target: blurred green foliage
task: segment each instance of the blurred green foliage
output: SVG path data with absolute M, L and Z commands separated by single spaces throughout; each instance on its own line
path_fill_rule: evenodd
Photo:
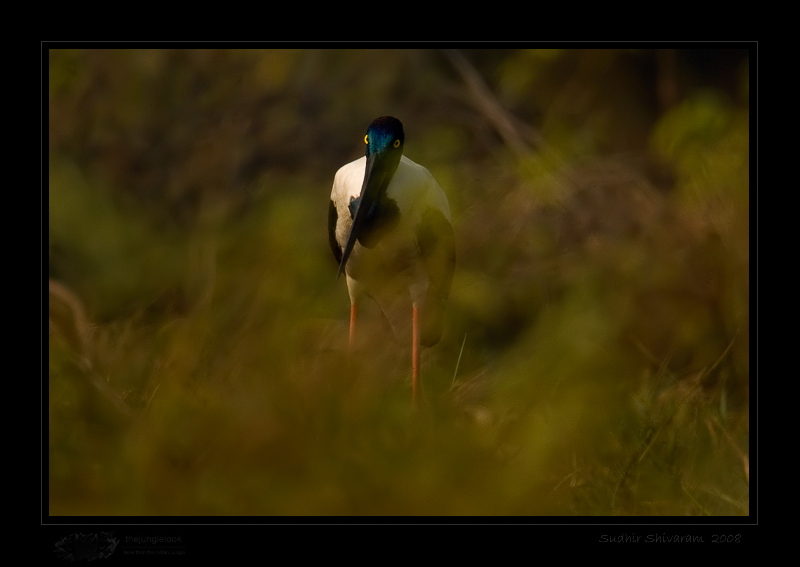
M 422 50 L 54 50 L 49 51 L 49 225 L 50 324 L 49 357 L 49 511 L 51 515 L 745 515 L 749 513 L 749 57 L 747 50 L 473 50 L 459 53 Z M 362 133 L 373 118 L 389 113 L 404 121 L 407 155 L 430 169 L 451 199 L 458 257 L 443 341 L 423 354 L 423 409 L 411 409 L 409 354 L 394 343 L 375 306 L 366 306 L 357 358 L 346 356 L 348 299 L 344 281 L 337 281 L 326 235 L 327 203 L 335 169 L 360 155 Z

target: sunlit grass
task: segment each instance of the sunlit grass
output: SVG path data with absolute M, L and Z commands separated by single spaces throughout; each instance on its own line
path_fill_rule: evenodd
M 425 355 L 422 411 L 414 412 L 410 403 L 408 353 L 394 344 L 376 309 L 368 309 L 358 357 L 350 360 L 346 350 L 347 293 L 324 249 L 316 250 L 301 238 L 310 220 L 300 202 L 275 202 L 252 215 L 276 221 L 261 224 L 247 218 L 204 238 L 217 242 L 207 262 L 216 268 L 205 299 L 181 313 L 146 317 L 142 311 L 122 321 L 96 325 L 93 332 L 94 361 L 102 376 L 133 410 L 133 418 L 115 418 L 105 399 L 86 384 L 86 374 L 55 337 L 50 341 L 50 493 L 52 514 L 392 514 L 747 514 L 747 484 L 741 453 L 747 454 L 747 426 L 738 413 L 721 414 L 721 385 L 702 386 L 707 369 L 692 367 L 691 353 L 673 350 L 706 341 L 695 305 L 675 314 L 674 337 L 656 354 L 640 344 L 662 335 L 637 336 L 643 312 L 630 299 L 678 274 L 652 275 L 659 267 L 634 250 L 593 248 L 563 274 L 562 290 L 548 300 L 507 346 L 482 344 L 480 333 L 449 333 L 439 350 Z M 455 280 L 450 319 L 454 325 L 488 325 L 503 310 L 492 287 L 460 270 Z M 708 353 L 727 361 L 724 349 Z M 681 365 L 673 366 L 670 356 L 683 356 Z M 604 266 L 606 253 L 619 259 Z

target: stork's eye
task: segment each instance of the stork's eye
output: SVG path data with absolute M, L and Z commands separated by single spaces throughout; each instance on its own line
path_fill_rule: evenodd
M 398 139 L 396 139 L 393 145 L 396 149 L 397 148 L 400 146 L 400 140 Z
M 368 135 L 365 135 L 364 140 L 366 145 L 367 143 L 368 145 Z

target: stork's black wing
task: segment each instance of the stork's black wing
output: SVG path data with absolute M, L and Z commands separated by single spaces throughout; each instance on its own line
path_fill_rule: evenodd
M 338 215 L 336 207 L 332 199 L 330 201 L 328 215 L 328 233 L 330 246 L 337 264 L 337 265 L 341 263 L 342 255 L 342 250 L 336 238 L 336 227 L 338 220 Z

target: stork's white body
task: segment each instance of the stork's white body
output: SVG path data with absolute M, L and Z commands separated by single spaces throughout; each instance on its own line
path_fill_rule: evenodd
M 375 119 L 365 135 L 366 155 L 341 167 L 335 175 L 328 215 L 329 241 L 340 272 L 345 271 L 351 303 L 350 344 L 353 349 L 359 301 L 364 294 L 375 300 L 391 325 L 395 338 L 402 344 L 412 343 L 412 399 L 417 402 L 420 371 L 420 347 L 436 345 L 442 334 L 443 309 L 449 293 L 455 262 L 455 247 L 449 204 L 445 193 L 428 170 L 402 155 L 404 139 L 402 122 L 389 116 Z
M 438 210 L 448 223 L 452 221 L 447 196 L 428 169 L 403 156 L 388 187 L 386 197 L 394 201 L 400 212 L 399 224 L 370 250 L 357 241 L 345 269 L 351 304 L 357 304 L 363 294 L 370 296 L 378 303 L 391 325 L 396 338 L 402 345 L 411 341 L 410 322 L 411 303 L 423 306 L 431 278 L 421 261 L 417 237 L 424 211 Z M 341 167 L 335 175 L 331 196 L 337 212 L 335 235 L 340 247 L 344 247 L 352 225 L 350 200 L 359 198 L 365 173 L 366 157 L 362 157 Z

